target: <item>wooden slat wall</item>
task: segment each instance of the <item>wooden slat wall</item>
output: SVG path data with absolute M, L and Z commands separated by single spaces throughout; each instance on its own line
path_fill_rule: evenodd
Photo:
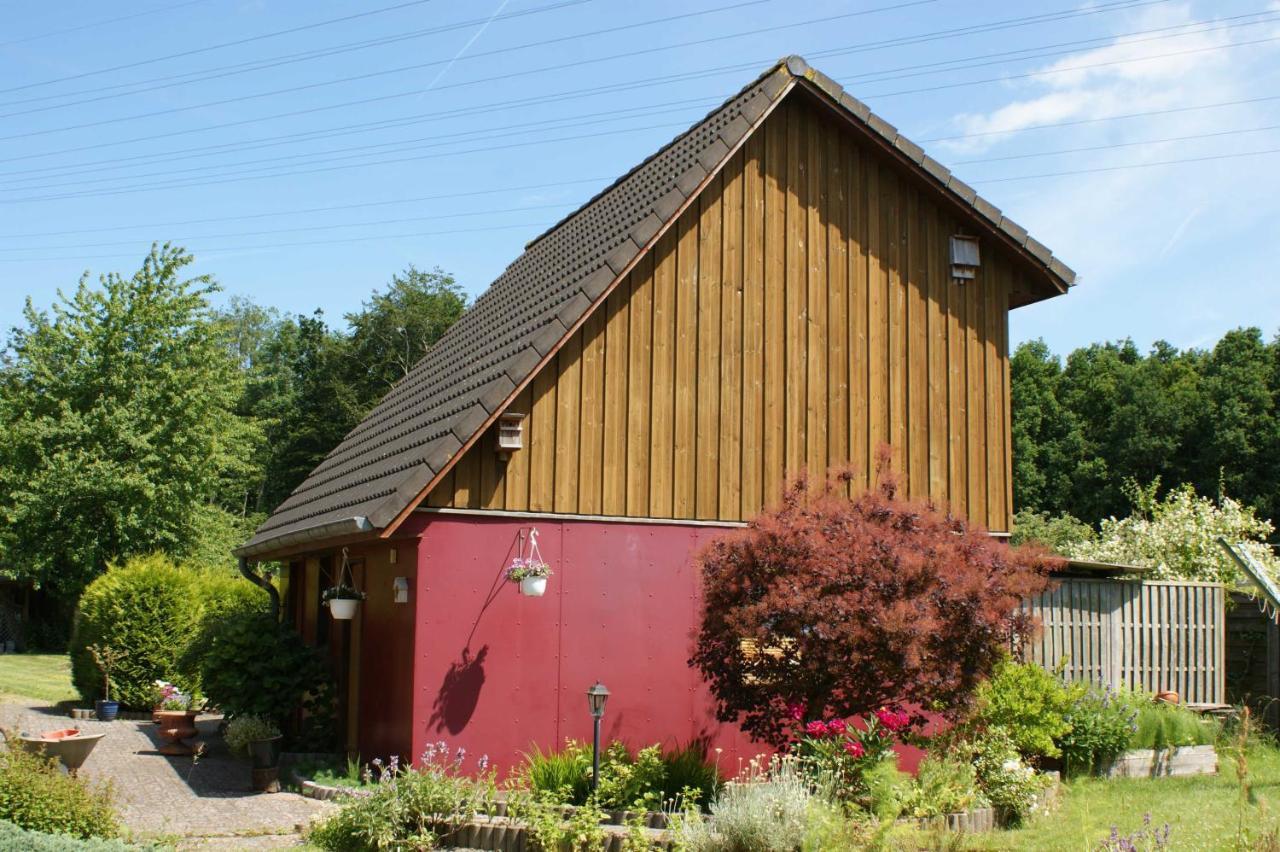
M 1024 609 L 1036 617 L 1041 625 L 1039 633 L 1028 641 L 1023 650 L 1025 656 L 1050 670 L 1064 664 L 1064 674 L 1072 680 L 1125 685 L 1150 691 L 1173 690 L 1186 702 L 1219 704 L 1225 702 L 1225 591 L 1217 584 L 1181 582 L 1140 582 L 1067 577 L 1054 589 L 1025 604 Z
M 888 442 L 909 496 L 932 498 L 992 530 L 1008 531 L 1011 509 L 1007 304 L 1018 274 L 1013 260 L 986 241 L 978 281 L 959 287 L 949 278 L 948 237 L 964 231 L 964 223 L 919 180 L 804 99 L 787 99 L 752 137 L 510 409 L 527 414 L 525 446 L 504 465 L 495 460 L 493 436 L 486 434 L 428 499 L 428 505 L 683 519 L 744 520 L 778 497 L 787 478 L 801 471 L 851 463 L 864 486 L 872 482 L 877 447 Z

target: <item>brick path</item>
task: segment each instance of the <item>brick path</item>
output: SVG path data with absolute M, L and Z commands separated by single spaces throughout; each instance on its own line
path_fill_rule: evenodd
M 204 716 L 196 722 L 206 751 L 199 759 L 168 757 L 155 753 L 161 743 L 156 726 L 150 722 L 77 720 L 34 702 L 0 704 L 0 727 L 30 733 L 76 726 L 88 733 L 106 732 L 80 773 L 91 781 L 110 779 L 115 787 L 117 804 L 124 824 L 139 838 L 164 838 L 184 849 L 281 848 L 298 844 L 297 827 L 334 806 L 289 793 L 263 794 L 251 792 L 249 764 L 232 757 L 216 731 L 218 719 Z

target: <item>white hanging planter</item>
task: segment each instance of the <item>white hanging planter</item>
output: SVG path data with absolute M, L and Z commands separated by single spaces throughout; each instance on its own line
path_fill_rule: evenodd
M 540 597 L 545 594 L 548 578 L 543 576 L 531 576 L 520 579 L 520 591 L 522 595 L 533 597 Z
M 355 599 L 351 599 L 347 598 L 343 599 L 336 598 L 330 600 L 328 603 L 331 615 L 335 620 L 350 620 L 354 618 L 359 601 Z

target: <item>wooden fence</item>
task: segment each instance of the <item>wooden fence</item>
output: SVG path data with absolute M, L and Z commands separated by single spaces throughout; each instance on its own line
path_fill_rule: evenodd
M 1170 690 L 1178 692 L 1184 702 L 1194 704 L 1221 704 L 1225 702 L 1225 588 L 1215 583 L 1136 581 L 1102 578 L 1063 577 L 1056 588 L 1024 604 L 1024 609 L 1038 618 L 1041 629 L 1024 644 L 1023 656 L 1051 670 L 1065 661 L 1065 674 L 1073 680 L 1122 685 L 1152 691 Z

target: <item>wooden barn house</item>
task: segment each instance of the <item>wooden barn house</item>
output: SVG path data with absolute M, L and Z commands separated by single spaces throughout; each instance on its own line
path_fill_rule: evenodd
M 910 496 L 929 497 L 997 534 L 1009 531 L 1011 512 L 1008 310 L 1065 293 L 1075 276 L 1048 249 L 821 72 L 790 56 L 535 240 L 237 552 L 245 561 L 282 560 L 286 565 L 284 607 L 305 638 L 327 648 L 339 677 L 347 744 L 365 757 L 415 754 L 439 739 L 508 766 L 531 746 L 591 737 L 585 690 L 599 679 L 611 689 L 604 732 L 638 745 L 706 737 L 725 749 L 724 760 L 757 752 L 736 729 L 716 723 L 704 685 L 687 664 L 700 593 L 691 556 L 703 543 L 775 501 L 790 474 L 846 463 L 865 473 L 878 446 L 891 444 Z M 554 572 L 542 597 L 523 596 L 503 572 L 535 542 Z M 344 550 L 364 600 L 353 621 L 335 621 L 319 598 L 341 576 Z

